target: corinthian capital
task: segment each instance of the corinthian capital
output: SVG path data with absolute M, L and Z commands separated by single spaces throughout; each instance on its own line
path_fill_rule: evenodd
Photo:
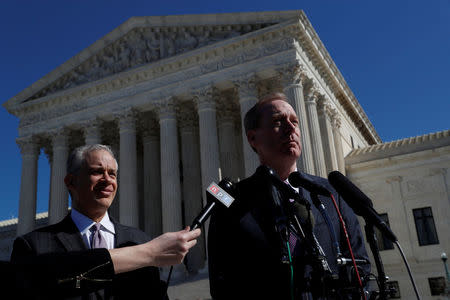
M 195 109 L 192 105 L 184 105 L 179 107 L 178 111 L 179 121 L 178 125 L 179 123 L 180 130 L 186 129 L 190 130 L 193 128 L 198 127 L 198 115 Z
M 302 64 L 297 61 L 298 62 L 296 62 L 292 64 L 288 64 L 277 67 L 276 70 L 279 74 L 281 81 L 282 85 L 285 87 L 295 84 L 299 85 L 303 85 L 303 84 L 307 77 L 306 67 Z
M 329 99 L 328 99 L 324 96 L 320 96 L 318 99 L 317 103 L 318 105 L 318 110 L 319 114 L 324 114 L 331 120 L 333 112 L 331 107 Z
M 123 112 L 118 114 L 115 114 L 115 118 L 118 120 L 119 126 L 119 130 L 122 131 L 131 130 L 135 130 L 136 126 L 137 113 L 138 112 L 133 109 L 127 109 Z
M 56 148 L 63 148 L 67 147 L 67 143 L 69 135 L 69 131 L 67 129 L 63 128 L 59 129 L 57 129 L 50 132 L 49 132 L 53 146 L 54 150 Z
M 40 150 L 37 143 L 36 138 L 32 137 L 24 137 L 22 138 L 17 138 L 16 141 L 20 149 L 23 156 L 27 155 L 28 156 L 35 156 L 39 155 Z
M 145 138 L 150 137 L 156 137 L 158 136 L 160 131 L 158 122 L 157 121 L 155 118 L 146 118 L 145 120 L 141 120 L 140 125 L 143 137 Z
M 256 83 L 257 81 L 255 75 L 252 73 L 232 80 L 233 84 L 236 86 L 240 98 L 250 97 L 254 97 L 257 98 L 257 87 Z
M 193 99 L 196 106 L 199 111 L 207 109 L 210 109 L 215 110 L 216 106 L 213 94 L 217 93 L 218 92 L 213 92 L 213 87 L 209 86 L 193 91 Z
M 333 109 L 331 112 L 331 123 L 333 128 L 339 129 L 341 126 L 341 120 L 339 115 L 337 111 L 338 110 Z
M 166 119 L 175 119 L 176 117 L 176 113 L 175 100 L 172 96 L 168 98 L 160 100 L 157 104 L 157 109 L 159 116 L 160 121 Z

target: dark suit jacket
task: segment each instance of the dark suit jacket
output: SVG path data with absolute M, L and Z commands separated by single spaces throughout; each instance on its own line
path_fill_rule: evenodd
M 238 183 L 236 187 L 235 201 L 228 209 L 223 206 L 217 209 L 211 217 L 208 242 L 210 287 L 211 294 L 214 299 L 290 299 L 290 289 L 291 271 L 289 265 L 281 263 L 281 238 L 275 229 L 274 208 L 267 180 L 256 173 L 254 175 Z M 354 253 L 356 258 L 368 258 L 359 224 L 353 212 L 339 196 L 326 179 L 314 176 L 308 175 L 314 181 L 326 186 L 333 193 L 345 221 Z M 314 232 L 327 257 L 330 267 L 337 275 L 341 275 L 339 282 L 340 288 L 346 283 L 342 270 L 338 270 L 336 262 L 336 254 L 332 246 L 329 230 L 323 218 L 315 207 L 311 205 L 315 221 Z M 312 262 L 307 257 L 300 255 L 294 258 L 294 276 L 297 299 L 305 286 L 304 273 L 310 274 Z M 329 197 L 318 196 L 324 204 L 331 219 L 345 257 L 349 257 L 346 244 L 334 205 Z M 311 193 L 301 188 L 300 192 L 307 201 L 311 202 Z M 370 269 L 369 265 L 366 270 Z
M 16 269 L 18 290 L 24 298 L 32 299 L 133 299 L 140 295 L 139 299 L 162 299 L 165 292 L 165 285 L 160 281 L 158 269 L 153 267 L 144 268 L 131 272 L 115 275 L 112 261 L 107 249 L 88 249 L 83 241 L 80 233 L 68 214 L 60 223 L 41 228 L 17 238 L 14 243 L 11 260 Z M 115 228 L 115 244 L 117 248 L 135 245 L 147 242 L 151 239 L 143 232 L 138 229 L 122 225 L 113 221 Z

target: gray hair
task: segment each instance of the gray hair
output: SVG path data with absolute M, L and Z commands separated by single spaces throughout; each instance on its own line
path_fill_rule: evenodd
M 109 146 L 100 144 L 95 144 L 91 145 L 87 145 L 81 146 L 73 150 L 69 156 L 67 162 L 67 174 L 72 174 L 76 175 L 85 163 L 87 154 L 92 152 L 101 150 L 106 151 L 113 157 L 116 163 L 117 170 L 118 166 L 117 161 L 114 154 L 112 150 Z

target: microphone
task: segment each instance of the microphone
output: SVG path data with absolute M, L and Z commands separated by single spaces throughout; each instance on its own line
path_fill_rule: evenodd
M 293 199 L 301 204 L 308 206 L 309 206 L 309 203 L 300 198 L 299 194 L 290 186 L 286 183 L 281 180 L 274 170 L 267 166 L 263 165 L 262 165 L 257 168 L 256 173 L 260 175 L 270 179 L 274 186 L 286 197 L 290 199 Z
M 201 227 L 211 214 L 215 206 L 219 202 L 226 206 L 227 208 L 233 203 L 234 199 L 229 193 L 233 193 L 234 185 L 229 179 L 225 178 L 217 184 L 214 182 L 211 183 L 207 189 L 207 203 L 200 213 L 193 221 L 191 226 L 191 230 L 194 230 L 199 227 Z
M 353 263 L 352 259 L 351 259 L 340 257 L 341 258 L 337 258 L 337 264 L 340 265 L 344 265 L 351 264 Z M 371 262 L 366 259 L 355 259 L 355 263 L 360 265 L 365 264 L 371 264 L 369 263 Z
M 288 179 L 291 185 L 295 187 L 302 187 L 313 193 L 316 193 L 320 195 L 326 196 L 330 196 L 330 192 L 327 188 L 320 184 L 315 182 L 308 178 L 302 173 L 295 171 L 297 172 L 293 172 L 289 175 Z
M 329 190 L 319 183 L 315 182 L 308 178 L 304 174 L 297 171 L 290 174 L 288 178 L 291 185 L 297 187 L 302 187 L 306 189 L 312 193 L 311 198 L 313 203 L 319 211 L 323 217 L 325 221 L 329 231 L 336 254 L 339 258 L 342 255 L 335 231 L 331 223 L 331 220 L 326 210 L 324 205 L 317 196 L 322 195 L 327 197 L 331 194 Z
M 372 224 L 378 228 L 387 238 L 393 242 L 397 242 L 397 238 L 395 235 L 386 223 L 380 218 L 378 214 L 373 207 L 373 202 L 355 185 L 346 177 L 338 171 L 333 171 L 328 175 L 328 179 L 331 184 L 335 189 L 343 198 L 346 202 L 353 210 L 356 214 L 363 217 L 367 222 Z
M 293 202 L 292 205 L 294 213 L 296 216 L 300 217 L 301 220 L 306 221 L 308 222 L 308 226 L 309 226 L 312 228 L 314 228 L 315 222 L 314 215 L 303 205 L 296 202 Z

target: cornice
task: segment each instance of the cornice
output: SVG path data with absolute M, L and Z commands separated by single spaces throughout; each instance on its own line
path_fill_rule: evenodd
M 340 72 L 306 16 L 303 12 L 300 16 L 298 40 L 302 41 L 301 48 L 306 51 L 307 55 L 317 72 L 319 78 L 323 78 L 325 84 L 329 87 L 336 98 L 346 111 L 354 123 L 358 123 L 362 122 L 365 126 L 358 128 L 369 144 L 381 143 L 381 139 L 359 103 Z
M 420 136 L 412 137 L 375 145 L 359 149 L 356 149 L 350 152 L 345 159 L 347 165 L 364 162 L 372 160 L 387 158 L 398 155 L 408 154 L 423 151 L 437 149 L 435 148 L 450 146 L 450 130 L 445 130 Z

